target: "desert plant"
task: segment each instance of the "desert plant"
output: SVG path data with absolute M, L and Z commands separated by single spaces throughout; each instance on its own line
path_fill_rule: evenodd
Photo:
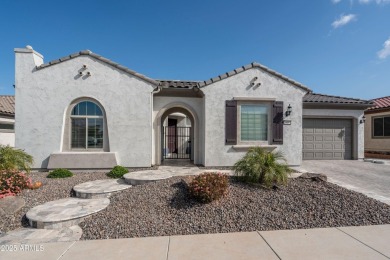
M 32 183 L 31 179 L 30 178 L 26 176 L 26 174 L 21 172 L 17 170 L 0 170 L 0 198 L 3 198 L 9 196 L 14 196 L 21 192 L 23 189 L 31 187 Z
M 128 173 L 129 171 L 128 169 L 122 166 L 118 165 L 114 167 L 111 171 L 107 173 L 107 176 L 113 178 L 122 178 L 124 174 Z
M 291 169 L 285 164 L 286 160 L 280 152 L 270 152 L 261 147 L 252 147 L 241 160 L 237 161 L 233 167 L 236 175 L 240 177 L 245 181 L 253 183 L 257 183 L 270 187 L 275 184 L 287 184 L 288 175 L 291 173 Z
M 73 173 L 67 169 L 57 168 L 59 169 L 56 169 L 52 171 L 48 174 L 47 178 L 63 178 L 72 177 L 73 175 Z
M 203 173 L 195 177 L 190 183 L 188 187 L 191 195 L 197 200 L 204 203 L 208 203 L 218 199 L 225 195 L 227 193 L 229 182 L 228 176 L 225 174 L 214 172 L 207 173 Z
M 29 172 L 33 163 L 33 157 L 22 150 L 11 147 L 9 145 L 5 146 L 4 145 L 0 145 L 0 170 L 17 170 Z

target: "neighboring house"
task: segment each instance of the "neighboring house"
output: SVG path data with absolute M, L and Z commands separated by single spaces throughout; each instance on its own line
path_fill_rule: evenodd
M 365 111 L 365 151 L 367 157 L 378 158 L 386 158 L 390 159 L 390 96 L 386 96 L 388 97 L 383 97 L 371 100 L 375 104 Z
M 315 94 L 307 87 L 259 64 L 252 63 L 206 81 L 180 81 L 154 80 L 86 50 L 44 64 L 42 55 L 28 47 L 15 49 L 16 67 L 16 147 L 24 149 L 36 158 L 34 168 L 109 168 L 117 164 L 129 167 L 147 167 L 185 156 L 197 164 L 208 166 L 230 166 L 240 159 L 251 146 L 259 145 L 269 150 L 282 151 L 289 165 L 300 165 L 303 159 L 359 159 L 364 157 L 364 124 L 360 123 L 365 109 L 371 105 L 369 101 Z M 180 127 L 189 127 L 184 133 L 179 132 Z
M 15 133 L 14 129 L 15 119 L 15 100 L 14 96 L 7 96 L 3 95 L 5 96 L 0 96 L 0 144 L 3 145 L 7 145 L 14 146 L 15 144 Z

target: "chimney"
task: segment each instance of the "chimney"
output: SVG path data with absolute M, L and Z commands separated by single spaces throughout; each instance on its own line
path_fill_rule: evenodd
M 16 71 L 19 69 L 28 69 L 31 71 L 37 66 L 43 64 L 43 56 L 39 53 L 34 50 L 31 46 L 28 45 L 24 48 L 16 48 L 14 49 L 16 60 Z
M 15 89 L 22 87 L 27 84 L 31 80 L 32 74 L 35 70 L 36 66 L 40 66 L 43 62 L 43 56 L 39 53 L 33 50 L 34 49 L 28 45 L 24 48 L 14 48 L 15 56 Z

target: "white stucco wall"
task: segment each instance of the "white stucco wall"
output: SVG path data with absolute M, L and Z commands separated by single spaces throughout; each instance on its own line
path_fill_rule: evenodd
M 88 97 L 96 100 L 105 108 L 109 142 L 109 151 L 116 153 L 118 164 L 129 167 L 149 167 L 152 162 L 151 114 L 152 98 L 151 93 L 155 87 L 150 83 L 115 68 L 103 62 L 88 56 L 83 55 L 40 70 L 34 71 L 35 66 L 43 62 L 39 55 L 26 49 L 15 49 L 16 59 L 15 77 L 16 116 L 17 120 L 15 125 L 16 141 L 16 147 L 24 149 L 33 156 L 35 161 L 34 168 L 46 168 L 50 154 L 62 152 L 62 144 L 66 110 L 73 100 L 83 97 Z M 91 72 L 91 77 L 77 75 L 84 64 L 88 66 L 85 72 Z
M 153 102 L 153 152 L 153 164 L 160 164 L 159 159 L 160 159 L 159 154 L 161 151 L 158 144 L 161 140 L 157 137 L 160 133 L 161 122 L 158 121 L 161 120 L 162 112 L 168 109 L 176 107 L 183 108 L 187 110 L 191 113 L 193 113 L 196 121 L 192 126 L 195 132 L 194 141 L 193 145 L 195 145 L 195 157 L 194 164 L 204 164 L 204 121 L 203 123 L 204 113 L 203 98 L 187 97 L 177 97 L 155 96 Z
M 364 124 L 360 124 L 360 120 L 364 114 L 364 110 L 360 109 L 353 110 L 343 109 L 309 109 L 305 108 L 303 111 L 303 117 L 312 118 L 341 118 L 352 119 L 352 134 L 353 138 L 352 149 L 352 159 L 364 159 Z
M 385 111 L 387 112 L 382 112 L 370 114 L 365 115 L 366 119 L 365 124 L 365 150 L 368 151 L 373 151 L 390 152 L 390 137 L 374 138 L 373 139 L 372 131 L 373 121 L 372 117 L 383 116 L 390 116 L 390 111 Z
M 254 99 L 273 99 L 284 102 L 284 113 L 290 103 L 292 109 L 292 114 L 285 119 L 291 120 L 291 125 L 284 125 L 283 130 L 283 145 L 275 145 L 275 151 L 281 151 L 286 158 L 289 165 L 297 165 L 301 164 L 302 156 L 301 152 L 302 148 L 302 98 L 307 92 L 283 80 L 265 72 L 257 68 L 253 68 L 200 89 L 205 93 L 205 166 L 230 166 L 243 157 L 248 149 L 236 149 L 231 145 L 225 145 L 225 101 L 240 97 L 246 97 Z M 250 85 L 251 81 L 254 77 L 257 77 L 256 83 L 262 83 L 259 87 L 255 88 Z M 272 135 L 272 131 L 269 127 L 269 143 L 271 146 Z M 273 114 L 270 110 L 269 117 Z

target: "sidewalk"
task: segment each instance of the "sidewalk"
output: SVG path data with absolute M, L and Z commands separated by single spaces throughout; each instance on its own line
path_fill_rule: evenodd
M 31 260 L 36 259 L 95 259 L 159 259 L 163 260 L 186 259 L 210 259 L 214 260 L 223 259 L 390 259 L 390 225 L 351 227 L 311 229 L 251 232 L 179 236 L 100 240 L 50 243 L 37 245 L 25 245 L 23 249 L 28 251 L 22 251 L 21 245 L 13 245 L 1 246 L 0 259 L 27 259 Z M 12 248 L 16 248 L 16 252 L 8 252 Z

